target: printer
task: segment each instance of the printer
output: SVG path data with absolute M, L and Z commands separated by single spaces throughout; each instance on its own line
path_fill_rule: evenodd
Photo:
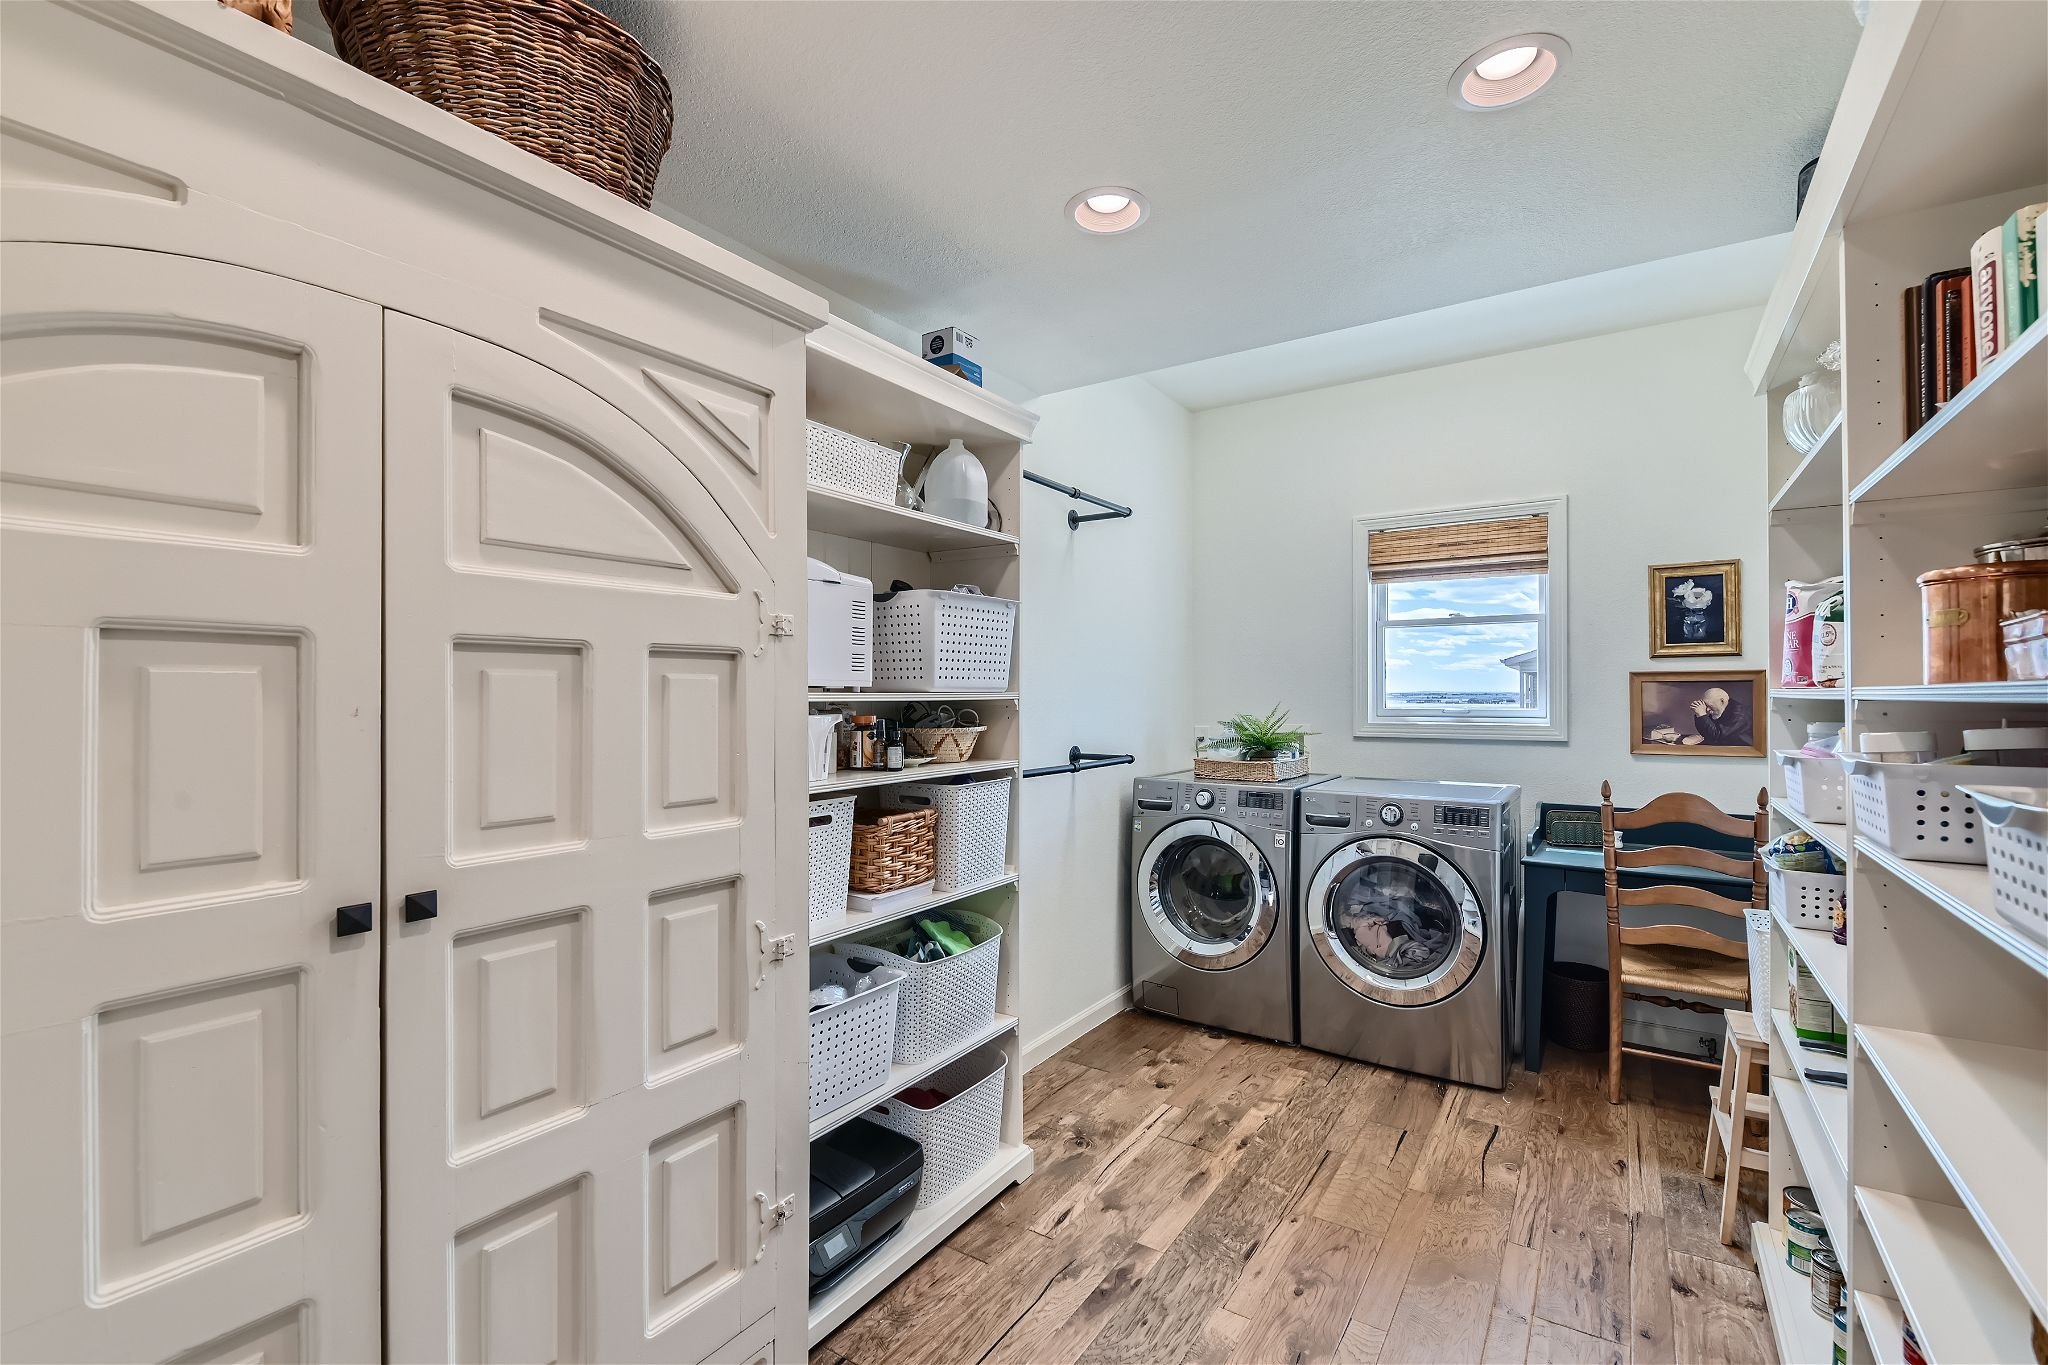
M 917 1204 L 921 1190 L 923 1153 L 915 1140 L 858 1117 L 811 1142 L 809 1285 L 813 1297 L 831 1288 L 899 1230 Z

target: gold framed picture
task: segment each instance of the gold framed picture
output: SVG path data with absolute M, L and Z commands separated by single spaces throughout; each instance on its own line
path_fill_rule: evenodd
M 1649 595 L 1650 657 L 1727 656 L 1741 654 L 1740 560 L 1649 566 Z
M 1630 702 L 1630 752 L 1634 754 L 1739 757 L 1762 757 L 1767 694 L 1763 670 L 1632 672 L 1629 676 Z

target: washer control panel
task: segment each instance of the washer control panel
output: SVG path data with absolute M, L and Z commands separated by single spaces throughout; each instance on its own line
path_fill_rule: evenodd
M 1196 808 L 1205 811 L 1211 809 L 1215 803 L 1214 793 L 1206 788 L 1200 788 L 1195 791 L 1193 798 L 1193 803 Z
M 1404 812 L 1401 806 L 1395 803 L 1390 802 L 1380 805 L 1377 816 L 1382 824 L 1398 827 L 1403 821 Z

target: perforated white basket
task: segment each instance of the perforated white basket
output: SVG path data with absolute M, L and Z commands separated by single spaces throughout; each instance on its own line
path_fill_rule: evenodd
M 944 1197 L 991 1161 L 999 1147 L 1007 1058 L 999 1048 L 982 1048 L 939 1069 L 919 1086 L 949 1093 L 950 1098 L 932 1109 L 921 1109 L 893 1096 L 864 1117 L 917 1141 L 923 1149 L 923 1172 L 919 1206 L 924 1207 Z
M 1842 760 L 1848 776 L 1858 832 L 1907 860 L 1983 864 L 1987 861 L 1982 818 L 1975 803 L 1959 784 L 1994 786 L 2035 785 L 2048 781 L 2048 770 L 1953 763 L 1888 763 L 1846 754 Z
M 1005 774 L 976 781 L 901 784 L 884 790 L 883 803 L 898 808 L 936 807 L 940 813 L 936 834 L 936 890 L 943 892 L 979 884 L 1003 876 L 1007 866 L 1007 843 L 1012 785 L 1009 775 Z
M 1822 823 L 1843 823 L 1846 819 L 1846 778 L 1840 756 L 1821 758 L 1795 751 L 1779 751 L 1777 756 L 1785 771 L 1786 797 L 1788 804 L 1804 818 Z
M 950 918 L 964 927 L 975 946 L 967 952 L 921 964 L 877 945 L 900 940 L 909 927 L 906 923 L 864 935 L 859 940 L 834 944 L 834 953 L 853 962 L 876 962 L 905 976 L 896 1020 L 895 1063 L 912 1065 L 936 1056 L 994 1021 L 1003 931 L 998 921 L 954 907 L 933 916 Z
M 890 1074 L 902 973 L 886 968 L 873 971 L 873 988 L 809 1014 L 809 1117 L 813 1119 L 885 1084 Z M 839 957 L 820 953 L 810 959 L 811 989 L 834 982 L 852 991 L 860 974 Z
M 806 439 L 807 477 L 810 485 L 894 505 L 904 457 L 903 453 L 815 421 L 809 421 Z
M 1771 968 L 1774 955 L 1771 950 L 1773 925 L 1769 910 L 1750 908 L 1744 911 L 1746 926 L 1751 997 L 1749 1003 L 1752 1011 L 1763 1011 L 1774 1007 L 1771 992 Z
M 1972 784 L 1964 789 L 1977 802 L 1986 827 L 1986 849 L 1992 884 L 1994 910 L 2020 933 L 2048 945 L 2048 787 L 1979 786 Z
M 875 602 L 874 686 L 913 691 L 1004 690 L 1009 684 L 1017 602 L 986 596 L 969 584 L 946 590 L 904 589 Z
M 1782 914 L 1787 922 L 1796 928 L 1832 929 L 1832 911 L 1845 897 L 1847 880 L 1845 875 L 1785 869 L 1772 866 L 1766 861 L 1771 905 Z
M 850 796 L 810 801 L 808 813 L 809 894 L 808 921 L 812 934 L 845 922 L 850 876 L 854 798 Z

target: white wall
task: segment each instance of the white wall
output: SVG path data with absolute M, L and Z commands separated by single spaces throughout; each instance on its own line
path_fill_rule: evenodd
M 1027 766 L 1065 762 L 1069 747 L 1136 754 L 1137 764 L 1023 782 L 1024 1037 L 1028 1056 L 1041 1058 L 1118 1008 L 1129 987 L 1127 897 L 1128 815 L 1132 777 L 1187 766 L 1192 745 L 1191 620 L 1192 447 L 1190 414 L 1143 379 L 1127 379 L 1045 396 L 1033 405 L 1042 418 L 1025 456 L 1030 470 L 1135 508 L 1133 518 L 1067 527 L 1068 510 L 1095 511 L 1040 486 L 1023 489 L 1023 609 L 1020 619 L 1025 724 L 1023 757 Z
M 1764 576 L 1762 401 L 1749 393 L 1740 368 L 1757 316 L 1748 310 L 1607 335 L 1196 414 L 1196 707 L 1204 718 L 1281 703 L 1320 734 L 1311 743 L 1316 767 L 1356 775 L 1521 783 L 1529 816 L 1540 799 L 1597 802 L 1602 779 L 1614 780 L 1617 800 L 1628 804 L 1669 789 L 1692 789 L 1739 810 L 1764 781 L 1762 761 L 1629 755 L 1627 675 L 1631 670 L 1766 666 L 1768 624 L 1777 594 Z M 1562 495 L 1569 499 L 1569 740 L 1562 743 L 1352 739 L 1352 519 L 1357 516 Z M 1652 660 L 1648 653 L 1647 565 L 1717 558 L 1744 561 L 1743 659 Z
M 1196 413 L 1196 709 L 1204 719 L 1281 703 L 1318 734 L 1311 744 L 1315 768 L 1351 775 L 1519 783 L 1526 831 L 1541 800 L 1597 803 L 1602 779 L 1613 781 L 1617 802 L 1634 805 L 1666 790 L 1694 790 L 1735 811 L 1750 807 L 1766 777 L 1763 761 L 1629 754 L 1627 675 L 1632 670 L 1766 666 L 1779 588 L 1765 580 L 1763 401 L 1750 393 L 1740 370 L 1757 314 L 1744 309 Z M 1352 739 L 1352 517 L 1554 495 L 1569 498 L 1569 739 L 1563 743 Z M 1652 660 L 1648 652 L 1647 565 L 1719 558 L 1743 560 L 1743 658 Z M 1571 897 L 1560 909 L 1558 956 L 1600 962 L 1605 924 L 1596 907 Z

